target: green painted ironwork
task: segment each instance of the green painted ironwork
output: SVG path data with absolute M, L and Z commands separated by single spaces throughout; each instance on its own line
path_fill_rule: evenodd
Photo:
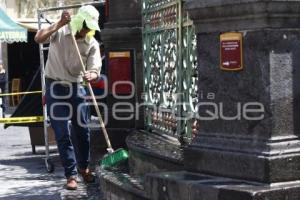
M 195 116 L 198 99 L 197 82 L 197 76 L 196 37 L 194 27 L 187 14 L 183 9 L 183 0 L 143 0 L 143 41 L 144 63 L 144 94 L 146 107 L 145 110 L 146 129 L 178 138 L 181 141 L 189 141 L 197 132 L 198 126 L 198 122 Z

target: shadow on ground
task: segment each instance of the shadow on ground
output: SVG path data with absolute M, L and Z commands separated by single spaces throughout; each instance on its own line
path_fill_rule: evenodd
M 44 159 L 45 158 L 44 151 L 39 151 L 34 156 L 31 151 L 30 144 L 26 145 L 18 144 L 9 145 L 5 144 L 6 147 L 1 146 L 1 140 L 0 143 L 0 149 L 1 153 L 0 160 L 0 199 L 3 200 L 103 200 L 102 194 L 99 188 L 99 182 L 97 179 L 96 183 L 87 185 L 83 183 L 81 179 L 80 179 L 77 191 L 69 191 L 63 188 L 66 181 L 64 175 L 64 171 L 61 165 L 59 157 L 56 151 L 51 152 L 51 157 L 55 167 L 54 173 L 48 173 L 46 170 Z M 97 155 L 92 157 L 93 165 L 95 165 L 100 157 L 101 153 L 97 151 L 93 153 Z

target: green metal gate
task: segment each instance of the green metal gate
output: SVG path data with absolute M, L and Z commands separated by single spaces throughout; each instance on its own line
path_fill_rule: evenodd
M 196 118 L 196 105 L 198 101 L 197 78 L 196 37 L 193 24 L 188 18 L 187 13 L 184 12 L 183 6 L 184 2 L 181 0 L 143 0 L 142 6 L 143 20 L 143 41 L 144 63 L 144 98 L 146 106 L 145 111 L 145 119 L 146 129 L 150 131 L 154 131 L 161 134 L 166 134 L 178 138 L 180 142 L 189 141 L 197 132 L 198 126 L 198 122 Z

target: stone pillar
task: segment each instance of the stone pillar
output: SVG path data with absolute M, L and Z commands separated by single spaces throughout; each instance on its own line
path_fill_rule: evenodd
M 103 41 L 105 48 L 105 52 L 123 50 L 132 50 L 134 53 L 134 66 L 132 70 L 133 72 L 133 82 L 135 87 L 135 97 L 128 102 L 132 103 L 134 107 L 136 102 L 142 102 L 141 98 L 141 94 L 143 90 L 143 63 L 142 59 L 143 55 L 142 50 L 142 43 L 141 20 L 141 0 L 108 0 L 109 8 L 109 14 L 107 23 L 104 24 L 104 28 L 101 33 L 101 37 Z M 141 108 L 140 116 L 138 120 L 133 119 L 129 121 L 114 120 L 112 116 L 109 119 L 108 127 L 129 128 L 129 129 L 136 128 L 143 128 L 143 113 Z M 123 101 L 124 100 L 114 99 L 110 93 L 107 99 L 108 108 L 112 107 L 114 103 Z M 105 56 L 108 58 L 108 55 Z
M 201 93 L 199 102 L 206 102 L 199 107 L 199 116 L 211 118 L 209 111 L 218 116 L 213 120 L 201 120 L 199 134 L 185 151 L 185 165 L 188 170 L 214 175 L 264 183 L 273 183 L 300 180 L 300 145 L 299 141 L 300 127 L 300 45 L 300 1 L 271 0 L 267 1 L 245 0 L 200 0 L 186 0 L 186 8 L 196 27 L 198 46 L 199 76 L 199 89 Z M 221 33 L 234 31 L 243 33 L 243 57 L 244 69 L 236 72 L 220 71 L 220 49 L 219 38 Z M 232 120 L 228 117 L 239 116 Z M 202 106 L 208 102 L 207 106 Z
M 120 27 L 126 28 L 141 27 L 141 1 L 139 0 L 130 0 L 126 1 L 118 0 L 110 0 L 108 1 L 109 7 L 109 20 L 107 24 L 106 22 L 105 28 L 122 28 Z

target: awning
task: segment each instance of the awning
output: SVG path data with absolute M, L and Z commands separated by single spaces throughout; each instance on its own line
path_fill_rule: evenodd
M 24 28 L 20 26 L 16 23 L 0 8 L 0 42 L 5 42 L 9 43 L 16 42 L 27 42 L 27 29 Z
M 38 32 L 36 31 L 40 28 L 38 28 L 38 23 L 37 19 L 29 18 L 17 18 L 19 19 L 15 19 L 16 23 L 22 27 L 28 30 L 28 32 Z M 41 24 L 42 28 L 44 28 L 49 26 L 51 25 L 47 22 L 42 21 Z
M 33 22 L 34 23 L 29 22 L 31 23 L 18 22 L 20 21 L 16 22 L 19 23 L 17 24 L 28 30 L 28 32 L 37 32 L 38 28 L 38 24 Z

